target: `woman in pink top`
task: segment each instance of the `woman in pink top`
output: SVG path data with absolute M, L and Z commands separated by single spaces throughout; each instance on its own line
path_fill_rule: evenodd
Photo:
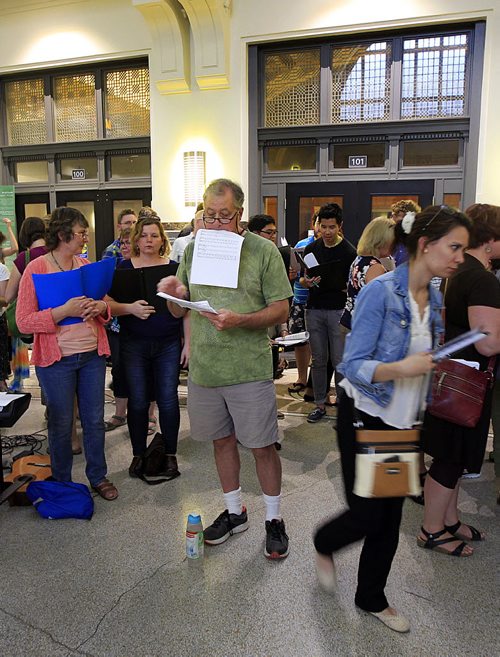
M 79 256 L 88 239 L 88 222 L 79 210 L 68 207 L 55 208 L 48 225 L 46 241 L 48 253 L 29 263 L 20 282 L 16 315 L 17 323 L 21 331 L 34 334 L 32 360 L 47 402 L 48 418 L 48 433 L 53 477 L 58 481 L 71 481 L 72 462 L 73 458 L 71 440 L 73 417 L 73 401 L 76 394 L 83 432 L 83 443 L 86 461 L 86 474 L 93 489 L 106 500 L 114 500 L 118 495 L 116 488 L 106 477 L 107 469 L 104 451 L 104 405 L 105 357 L 110 353 L 104 325 L 110 318 L 107 302 L 80 296 L 71 298 L 61 305 L 47 310 L 39 310 L 32 274 L 46 274 L 64 272 L 89 264 L 88 260 Z M 61 321 L 70 317 L 80 318 L 84 321 L 60 326 Z

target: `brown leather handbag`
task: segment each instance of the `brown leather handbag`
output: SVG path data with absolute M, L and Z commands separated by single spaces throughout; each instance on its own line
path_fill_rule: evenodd
M 492 356 L 489 361 L 487 370 L 483 372 L 453 360 L 445 360 L 439 363 L 433 372 L 431 394 L 431 401 L 427 408 L 428 413 L 436 417 L 469 428 L 475 427 L 479 421 L 483 407 L 487 390 L 494 385 L 494 377 L 493 373 L 496 357 Z

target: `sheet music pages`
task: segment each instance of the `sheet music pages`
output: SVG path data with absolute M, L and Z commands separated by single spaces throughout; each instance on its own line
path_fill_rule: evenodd
M 218 314 L 216 310 L 211 307 L 208 301 L 204 300 L 196 302 L 192 302 L 184 299 L 180 299 L 166 293 L 158 292 L 157 295 L 182 307 L 200 312 L 200 311 L 213 313 L 214 314 Z
M 196 233 L 190 279 L 190 284 L 196 284 L 237 289 L 238 284 L 238 276 L 241 253 L 244 238 L 235 233 L 223 230 L 211 230 L 201 229 Z

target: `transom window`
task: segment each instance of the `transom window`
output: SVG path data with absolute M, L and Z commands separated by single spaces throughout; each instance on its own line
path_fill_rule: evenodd
M 10 145 L 27 145 L 47 142 L 47 126 L 44 96 L 44 81 L 40 78 L 36 79 L 18 80 L 7 81 L 4 86 L 5 102 L 6 108 L 7 140 Z
M 316 49 L 307 49 L 282 53 L 270 53 L 265 56 L 265 120 L 268 127 L 318 124 L 320 119 L 320 48 Z
M 80 142 L 98 139 L 146 137 L 150 135 L 150 104 L 149 73 L 147 65 L 134 63 L 128 66 L 99 68 L 91 70 L 83 67 L 69 73 L 52 73 L 24 79 L 4 79 L 0 89 L 5 98 L 6 116 L 5 138 L 1 141 L 10 146 L 19 146 L 57 142 Z
M 468 66 L 468 34 L 428 38 L 405 39 L 403 48 L 401 119 L 435 117 L 463 116 L 465 112 L 465 101 Z
M 295 49 L 263 51 L 263 127 L 283 127 L 328 124 L 341 125 L 346 124 L 431 118 L 435 119 L 468 116 L 467 98 L 470 61 L 470 31 L 463 30 L 455 33 L 408 37 L 400 36 L 372 41 L 344 43 L 323 43 L 318 47 L 299 46 Z
M 390 75 L 392 59 L 391 54 L 391 44 L 386 42 L 380 42 L 364 46 L 360 45 L 332 49 L 332 62 L 331 66 L 332 82 L 332 109 L 331 122 L 335 124 L 381 120 L 388 119 L 390 112 Z

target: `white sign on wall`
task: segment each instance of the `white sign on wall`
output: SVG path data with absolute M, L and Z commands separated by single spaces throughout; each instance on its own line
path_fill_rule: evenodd
M 356 155 L 352 156 L 349 156 L 348 165 L 349 168 L 366 168 L 367 166 L 367 156 L 365 155 Z

